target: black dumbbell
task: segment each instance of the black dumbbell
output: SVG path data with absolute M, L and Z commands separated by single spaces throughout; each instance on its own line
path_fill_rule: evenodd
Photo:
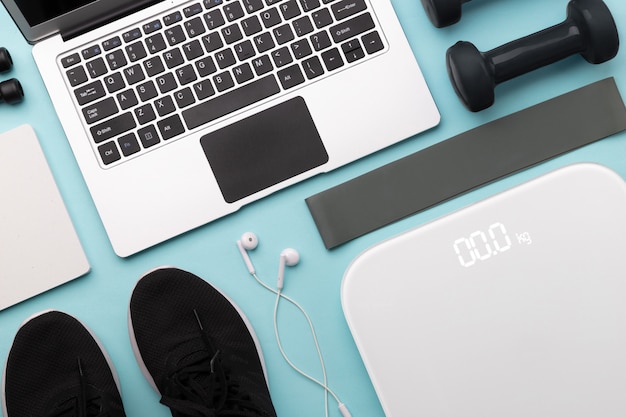
M 12 59 L 7 49 L 3 47 L 0 47 L 0 72 L 8 71 L 11 68 L 13 64 Z
M 434 26 L 438 28 L 446 27 L 458 22 L 460 20 L 462 12 L 462 4 L 471 1 L 469 0 L 421 0 L 427 15 Z
M 456 93 L 469 110 L 477 112 L 493 105 L 495 85 L 536 69 L 558 61 L 579 52 L 589 63 L 598 64 L 610 60 L 617 54 L 619 47 L 619 39 L 615 22 L 608 8 L 602 0 L 570 0 L 567 6 L 567 19 L 562 23 L 523 38 L 511 42 L 483 54 L 470 42 L 459 42 L 448 49 L 446 56 L 447 70 Z
M 0 102 L 5 102 L 9 104 L 14 104 L 19 102 L 23 99 L 24 95 L 23 89 L 20 83 L 17 79 L 13 78 L 0 83 Z M 13 65 L 12 59 L 7 49 L 3 47 L 0 47 L 0 72 L 8 71 Z
M 1 82 L 0 83 L 0 102 L 4 101 L 9 104 L 14 104 L 18 103 L 23 100 L 24 94 L 23 89 L 20 83 L 17 79 L 14 78 Z

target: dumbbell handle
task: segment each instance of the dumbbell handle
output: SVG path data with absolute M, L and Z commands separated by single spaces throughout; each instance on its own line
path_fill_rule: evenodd
M 579 29 L 573 20 L 568 19 L 562 23 L 525 37 L 508 43 L 482 54 L 490 66 L 496 84 L 506 81 L 544 66 L 551 64 L 582 51 L 585 46 Z

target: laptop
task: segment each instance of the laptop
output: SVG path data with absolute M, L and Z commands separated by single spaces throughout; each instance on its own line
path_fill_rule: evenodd
M 439 113 L 389 0 L 26 0 L 1 0 L 25 36 L 34 45 L 33 54 L 116 255 L 126 257 L 233 212 L 247 204 L 314 175 L 330 171 L 439 124 Z

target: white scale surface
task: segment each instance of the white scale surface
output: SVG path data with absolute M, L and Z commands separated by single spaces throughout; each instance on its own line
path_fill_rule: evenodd
M 342 287 L 342 303 L 345 316 L 387 417 L 626 417 L 626 206 L 626 183 L 614 172 L 595 164 L 576 164 L 548 174 L 377 245 L 361 254 L 346 271 Z

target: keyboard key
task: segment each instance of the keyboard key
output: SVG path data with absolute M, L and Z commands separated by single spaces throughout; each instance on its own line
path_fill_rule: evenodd
M 233 87 L 234 87 L 234 82 L 232 77 L 229 72 L 225 72 L 218 74 L 213 77 L 213 81 L 216 87 L 217 91 L 222 92 Z
M 308 12 L 317 8 L 320 7 L 320 1 L 318 0 L 300 0 L 300 5 L 301 3 L 302 9 L 306 12 Z
M 189 38 L 194 38 L 192 37 L 198 36 L 206 32 L 205 27 L 200 17 L 195 18 L 185 22 L 184 26 L 186 31 Z
M 316 78 L 324 74 L 324 70 L 320 60 L 316 55 L 302 62 L 304 72 L 309 80 Z
M 312 14 L 313 21 L 316 27 L 319 29 L 329 25 L 333 23 L 333 20 L 329 10 L 327 9 L 321 9 Z
M 280 92 L 280 88 L 274 76 L 269 75 L 210 100 L 209 100 L 183 111 L 182 115 L 189 130 L 193 129 L 207 123 L 271 96 Z
M 79 53 L 75 53 L 69 56 L 68 56 L 61 59 L 61 63 L 64 68 L 68 68 L 80 62 L 81 60 Z
M 284 89 L 289 89 L 303 83 L 305 80 L 304 76 L 301 71 L 299 65 L 296 64 L 279 71 L 278 71 L 277 75 L 280 82 Z
M 142 26 L 143 30 L 146 35 L 153 33 L 162 29 L 163 26 L 159 20 L 155 20 L 145 24 Z
M 115 70 L 124 66 L 127 64 L 127 61 L 122 50 L 117 50 L 107 54 L 106 57 L 108 63 L 111 70 Z
M 319 51 L 323 50 L 332 46 L 332 42 L 327 32 L 323 31 L 310 36 L 311 43 L 315 51 Z
M 197 3 L 192 5 L 188 6 L 183 9 L 183 14 L 188 18 L 197 14 L 201 13 L 203 10 L 201 3 Z
M 141 101 L 144 102 L 153 98 L 158 95 L 156 88 L 154 84 L 150 79 L 144 83 L 139 85 L 136 89 L 138 94 Z
M 242 28 L 244 32 L 247 36 L 251 36 L 257 33 L 262 31 L 262 27 L 259 18 L 255 15 L 254 15 L 244 19 L 240 23 Z
M 368 54 L 373 54 L 385 48 L 378 33 L 379 32 L 374 31 L 363 36 L 361 39 L 363 43 L 364 47 Z
M 92 78 L 96 78 L 101 76 L 107 73 L 108 71 L 104 62 L 103 58 L 97 58 L 93 60 L 86 63 L 86 67 L 87 71 Z
M 163 140 L 168 140 L 185 132 L 185 130 L 181 120 L 178 115 L 174 115 L 158 122 L 157 125 L 162 136 Z
M 118 144 L 124 156 L 129 156 L 140 151 L 141 149 L 134 133 L 130 133 L 123 136 L 118 139 Z
M 238 41 L 242 39 L 243 37 L 242 33 L 237 24 L 233 24 L 224 28 L 221 30 L 224 40 L 227 44 L 231 44 Z
M 153 102 L 156 111 L 159 116 L 164 116 L 173 112 L 176 110 L 173 99 L 169 96 L 165 96 L 158 99 Z
M 181 67 L 176 70 L 176 74 L 178 81 L 181 86 L 188 84 L 197 80 L 197 77 L 192 65 L 188 63 L 188 65 Z
M 240 61 L 244 61 L 254 56 L 255 52 L 252 43 L 248 40 L 247 40 L 234 46 L 234 50 L 239 60 Z
M 166 66 L 171 69 L 184 63 L 185 61 L 181 51 L 177 48 L 174 49 L 169 51 L 163 54 L 163 56 Z
M 147 54 L 142 42 L 138 42 L 128 45 L 125 49 L 130 61 L 133 62 L 137 61 L 146 57 Z
M 170 26 L 177 23 L 181 22 L 183 18 L 180 12 L 175 12 L 173 13 L 168 15 L 163 18 L 163 21 L 166 26 Z
M 282 48 L 272 51 L 271 54 L 273 60 L 276 67 L 279 68 L 284 66 L 294 61 L 289 51 L 288 47 L 282 47 Z
M 122 34 L 122 39 L 127 43 L 134 41 L 138 39 L 142 36 L 142 32 L 139 28 L 135 28 Z
M 161 59 L 159 56 L 155 56 L 150 58 L 143 62 L 144 67 L 148 76 L 152 77 L 163 72 L 165 68 Z
M 147 103 L 147 104 L 141 106 L 135 109 L 134 112 L 138 122 L 142 125 L 144 125 L 156 119 L 156 115 L 153 109 L 151 104 Z
M 301 12 L 296 0 L 289 0 L 280 4 L 279 8 L 285 20 L 290 20 L 300 15 Z
M 280 26 L 273 29 L 273 33 L 275 38 L 278 45 L 282 45 L 295 39 L 295 37 L 290 25 L 286 24 Z
M 203 80 L 193 85 L 193 90 L 197 96 L 198 100 L 203 100 L 215 94 L 215 91 L 210 81 L 208 80 Z
M 271 8 L 261 13 L 260 16 L 265 28 L 270 28 L 277 25 L 281 23 L 282 21 L 279 11 L 275 8 Z
M 266 32 L 254 37 L 254 43 L 259 53 L 263 53 L 268 51 L 275 47 L 275 44 L 271 35 L 269 32 Z
M 90 105 L 82 109 L 83 116 L 87 124 L 92 124 L 104 119 L 117 113 L 118 109 L 114 99 L 110 97 L 104 100 Z
M 123 72 L 126 78 L 127 83 L 130 85 L 135 84 L 144 80 L 145 76 L 141 67 L 140 64 L 136 64 L 130 67 L 124 68 Z
M 342 20 L 352 16 L 365 10 L 366 10 L 367 6 L 364 0 L 342 0 L 330 6 L 337 21 Z
M 112 141 L 97 147 L 100 154 L 102 161 L 106 166 L 117 161 L 121 159 L 119 152 L 115 144 L 116 143 Z
M 204 0 L 204 2 L 203 2 L 206 9 L 210 9 L 217 6 L 222 4 L 223 2 L 223 0 Z
M 97 144 L 113 137 L 118 136 L 136 127 L 136 123 L 131 113 L 124 113 L 122 114 L 90 128 L 90 130 L 92 137 Z
M 157 33 L 145 39 L 145 42 L 149 52 L 153 54 L 161 51 L 166 48 L 166 44 L 164 39 L 161 33 Z
M 209 56 L 196 61 L 195 65 L 198 72 L 199 76 L 205 77 L 217 71 L 217 69 L 212 58 Z
M 90 59 L 102 53 L 100 46 L 96 45 L 92 46 L 87 48 L 81 51 L 82 56 L 85 60 Z
M 243 0 L 243 6 L 247 11 L 247 12 L 251 14 L 262 9 L 264 6 L 262 2 L 262 0 Z
M 236 63 L 236 59 L 231 49 L 227 48 L 215 54 L 215 60 L 219 68 L 223 69 L 233 65 Z
M 134 90 L 126 90 L 117 94 L 117 100 L 122 110 L 126 110 L 138 104 L 138 100 Z
M 231 22 L 238 19 L 242 18 L 244 15 L 244 11 L 239 1 L 235 1 L 227 4 L 223 8 L 226 18 Z
M 333 48 L 321 54 L 321 56 L 328 71 L 332 71 L 339 68 L 343 66 L 344 64 L 343 60 L 339 51 L 337 48 Z
M 121 39 L 117 36 L 113 37 L 113 38 L 103 41 L 102 45 L 105 52 L 119 47 L 123 44 L 122 43 Z
M 196 102 L 193 94 L 191 88 L 187 87 L 174 93 L 174 98 L 179 109 L 181 109 L 189 106 Z
M 292 25 L 297 36 L 300 37 L 304 36 L 309 33 L 313 32 L 314 28 L 312 22 L 308 16 L 304 16 L 297 19 L 292 22 Z
M 242 84 L 254 78 L 254 75 L 250 66 L 247 62 L 237 66 L 232 69 L 233 73 L 236 80 L 238 84 Z
M 74 87 L 79 85 L 89 80 L 84 68 L 81 66 L 77 67 L 69 69 L 71 70 L 66 71 L 66 75 L 71 86 Z
M 365 13 L 334 26 L 330 30 L 331 35 L 336 43 L 340 43 L 359 35 L 374 28 L 375 26 L 374 21 L 369 13 Z
M 252 60 L 252 65 L 257 75 L 260 76 L 265 74 L 273 70 L 273 66 L 270 59 L 268 55 L 263 55 L 263 56 L 256 58 Z
M 291 49 L 295 58 L 297 59 L 301 59 L 308 56 L 313 53 L 309 43 L 306 39 L 301 39 L 291 44 Z
M 194 40 L 188 43 L 181 46 L 183 52 L 187 60 L 191 61 L 196 59 L 203 55 L 204 55 L 204 51 L 199 40 Z
M 74 91 L 77 101 L 80 105 L 84 105 L 103 97 L 107 94 L 106 93 L 102 84 L 101 81 L 98 80 L 83 86 L 79 88 Z
M 186 39 L 183 29 L 179 24 L 170 28 L 165 31 L 164 34 L 170 46 L 174 46 L 185 41 Z
M 210 11 L 204 15 L 205 22 L 209 30 L 215 29 L 225 24 L 224 17 L 219 9 L 215 9 Z
M 215 51 L 223 47 L 223 43 L 221 38 L 218 32 L 212 32 L 202 37 L 202 41 L 207 52 L 210 53 Z
M 117 72 L 106 76 L 104 80 L 105 85 L 110 94 L 121 90 L 126 87 L 123 79 L 121 73 Z
M 341 45 L 342 50 L 345 56 L 348 63 L 351 63 L 363 58 L 366 55 L 360 44 L 360 42 L 356 39 L 347 42 Z
M 173 73 L 167 73 L 155 79 L 155 81 L 162 95 L 177 88 L 178 86 L 174 77 Z
M 160 139 L 154 125 L 150 125 L 145 127 L 138 130 L 137 133 L 140 140 L 144 148 L 149 148 L 156 145 L 160 142 Z

